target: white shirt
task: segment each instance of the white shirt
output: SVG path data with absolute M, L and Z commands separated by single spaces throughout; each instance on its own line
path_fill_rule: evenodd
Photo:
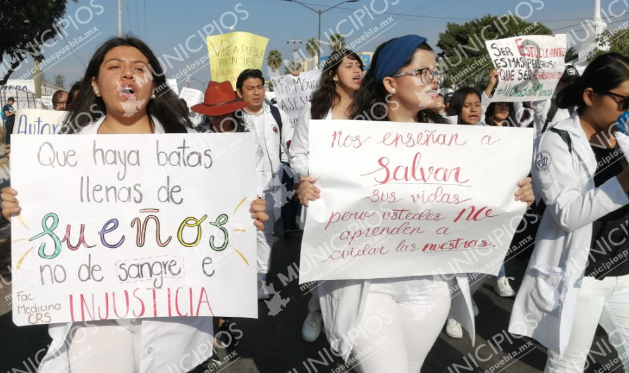
M 213 326 L 212 317 L 182 317 L 178 318 L 153 318 L 133 319 L 141 324 L 141 332 L 140 373 L 153 373 L 162 372 L 167 373 L 176 372 L 181 366 L 182 360 L 186 365 L 184 372 L 191 369 L 207 360 L 212 354 Z M 43 359 L 39 368 L 38 373 L 55 373 L 70 372 L 70 364 L 68 350 L 70 332 L 73 326 L 80 323 L 49 324 L 49 331 L 52 341 L 46 355 Z M 97 121 L 89 124 L 81 130 L 78 134 L 96 135 L 105 118 L 105 116 Z M 153 118 L 156 134 L 165 134 L 164 129 L 160 122 Z M 124 328 L 130 324 L 130 320 L 115 320 Z

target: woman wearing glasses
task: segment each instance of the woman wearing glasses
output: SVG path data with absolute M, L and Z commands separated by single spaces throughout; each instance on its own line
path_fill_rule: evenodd
M 351 353 L 359 372 L 419 372 L 427 355 L 438 336 L 452 305 L 456 316 L 474 336 L 474 327 L 466 273 L 444 276 L 420 276 L 364 280 L 344 280 L 324 281 L 319 288 L 320 300 L 326 334 L 333 349 L 347 361 Z M 385 42 L 376 49 L 371 65 L 354 97 L 352 106 L 353 118 L 361 120 L 430 123 L 447 123 L 446 119 L 435 111 L 439 77 L 434 53 L 424 38 L 416 35 L 408 35 Z M 533 202 L 530 179 L 526 179 L 514 197 L 518 200 Z M 317 199 L 321 190 L 311 185 L 312 191 L 299 197 L 302 203 Z M 464 291 L 451 299 L 450 289 L 456 284 Z
M 558 93 L 557 104 L 558 108 L 578 107 L 571 117 L 561 121 L 543 134 L 535 146 L 533 174 L 537 195 L 543 198 L 546 205 L 536 240 L 535 248 L 514 305 L 509 328 L 509 332 L 535 338 L 549 349 L 545 372 L 582 372 L 598 325 L 604 328 L 615 346 L 629 347 L 629 236 L 627 226 L 629 215 L 629 169 L 626 164 L 629 153 L 629 140 L 626 135 L 616 132 L 615 125 L 617 118 L 629 109 L 629 59 L 619 54 L 611 53 L 599 57 L 589 64 L 582 77 Z M 627 355 L 619 351 L 628 373 Z

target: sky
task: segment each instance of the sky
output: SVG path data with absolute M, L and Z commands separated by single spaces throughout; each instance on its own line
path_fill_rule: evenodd
M 237 31 L 245 31 L 261 35 L 270 39 L 265 52 L 276 49 L 286 58 L 291 58 L 293 46 L 289 40 L 302 40 L 301 48 L 305 51 L 305 41 L 317 36 L 318 14 L 294 2 L 279 0 L 123 0 L 123 32 L 132 34 L 147 42 L 157 56 L 176 55 L 175 50 L 184 48 L 188 55 L 183 62 L 172 61 L 172 67 L 168 66 L 166 76 L 172 76 L 209 53 L 198 33 L 228 33 L 231 26 Z M 571 30 L 582 31 L 581 21 L 592 17 L 595 0 L 359 0 L 355 2 L 343 4 L 322 14 L 322 33 L 341 24 L 340 31 L 347 34 L 353 32 L 346 40 L 354 40 L 367 30 L 389 20 L 387 26 L 362 42 L 356 51 L 374 51 L 379 44 L 391 38 L 412 33 L 427 37 L 429 44 L 436 45 L 440 32 L 445 31 L 447 22 L 461 23 L 487 15 L 517 14 L 528 21 L 539 21 L 558 33 L 564 33 Z M 82 76 L 86 66 L 97 47 L 109 38 L 118 35 L 117 0 L 81 0 L 77 3 L 69 2 L 65 16 L 67 36 L 59 39 L 56 44 L 43 50 L 46 58 L 59 53 L 59 58 L 43 66 L 46 79 L 52 82 L 57 74 L 65 76 L 66 88 Z M 206 65 L 194 68 L 190 74 L 190 87 L 203 90 L 210 78 L 210 68 Z M 616 14 L 627 13 L 611 21 L 629 19 L 629 10 L 622 0 L 602 0 L 602 7 Z M 301 1 L 314 9 L 324 10 L 339 3 L 342 0 L 305 0 Z M 32 64 L 28 62 L 12 75 L 11 79 L 28 78 Z M 185 79 L 177 81 L 180 89 L 186 85 Z M 364 14 L 360 22 L 356 19 Z M 185 47 L 187 38 L 189 47 Z

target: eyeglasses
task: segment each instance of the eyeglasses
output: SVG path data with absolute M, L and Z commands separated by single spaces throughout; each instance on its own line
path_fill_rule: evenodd
M 607 91 L 602 93 L 613 96 L 623 99 L 620 101 L 621 109 L 624 110 L 629 110 L 629 97 L 618 94 L 611 92 Z
M 439 83 L 441 83 L 443 72 L 438 70 L 433 70 L 427 67 L 425 68 L 421 68 L 398 74 L 391 76 L 395 78 L 404 76 L 411 75 L 415 78 L 419 78 L 423 85 L 427 85 L 431 84 L 436 76 Z

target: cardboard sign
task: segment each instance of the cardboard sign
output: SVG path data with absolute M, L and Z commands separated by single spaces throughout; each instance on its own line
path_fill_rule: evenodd
M 256 197 L 254 160 L 255 134 L 169 134 L 165 135 L 107 135 L 15 136 L 12 143 L 12 187 L 19 191 L 22 214 L 12 219 L 13 320 L 18 325 L 133 318 L 210 316 L 257 317 L 256 278 L 256 230 L 248 210 L 250 202 Z
M 313 91 L 317 89 L 319 84 L 321 74 L 321 70 L 313 70 L 302 73 L 297 76 L 291 75 L 287 75 L 271 78 L 273 82 L 274 88 L 276 95 L 277 106 L 288 114 L 293 125 L 296 124 L 298 116 L 305 104 L 309 102 L 312 96 Z
M 563 73 L 565 65 L 564 60 L 566 52 L 566 38 L 565 34 L 551 36 L 543 35 L 521 36 L 503 39 L 486 41 L 486 45 L 493 63 L 496 68 L 500 69 L 499 80 L 492 101 L 530 101 L 543 100 L 552 98 L 555 88 Z
M 238 75 L 245 69 L 261 69 L 264 61 L 265 50 L 268 42 L 268 38 L 246 32 L 233 32 L 227 34 L 208 36 L 207 41 L 210 61 L 211 77 L 212 81 L 230 81 L 235 89 Z
M 27 135 L 46 135 L 58 133 L 61 127 L 63 119 L 67 113 L 66 111 L 60 111 L 36 109 L 20 109 L 16 112 L 14 125 L 12 134 Z
M 505 226 L 518 225 L 527 205 L 514 199 L 518 184 L 530 171 L 534 133 L 532 129 L 406 123 L 328 120 L 313 122 L 310 127 L 310 172 L 321 191 L 321 198 L 310 202 L 302 244 L 300 282 L 345 279 L 367 279 L 474 272 L 496 274 L 502 263 L 515 229 L 502 231 Z

